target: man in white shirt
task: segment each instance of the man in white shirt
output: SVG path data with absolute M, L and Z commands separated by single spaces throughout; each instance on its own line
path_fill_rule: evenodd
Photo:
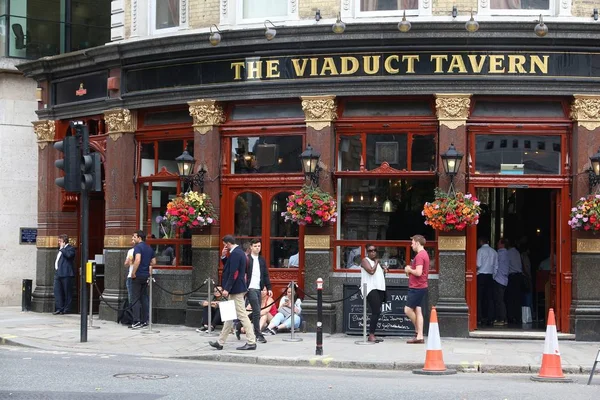
M 477 252 L 477 277 L 478 299 L 478 320 L 480 324 L 490 326 L 493 324 L 494 316 L 493 286 L 493 272 L 497 269 L 498 261 L 498 255 L 496 251 L 489 246 L 489 239 L 480 237 L 479 242 L 480 247 Z
M 493 277 L 494 279 L 494 293 L 495 317 L 494 326 L 502 326 L 507 325 L 506 318 L 505 292 L 508 281 L 508 272 L 509 268 L 508 251 L 506 248 L 506 240 L 502 238 L 498 242 L 497 246 L 498 262 L 494 271 Z
M 260 310 L 262 301 L 261 292 L 265 286 L 269 296 L 272 297 L 272 288 L 265 259 L 260 255 L 261 249 L 261 240 L 257 238 L 251 241 L 251 252 L 248 258 L 248 266 L 246 275 L 248 290 L 247 297 L 252 309 L 251 320 L 253 324 L 256 340 L 261 343 L 267 342 L 260 330 Z M 240 324 L 237 325 L 238 333 L 241 328 Z

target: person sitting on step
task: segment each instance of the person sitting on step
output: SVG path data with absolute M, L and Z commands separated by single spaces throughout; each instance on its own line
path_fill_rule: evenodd
M 281 299 L 277 314 L 273 318 L 265 331 L 273 335 L 277 334 L 279 330 L 287 329 L 291 329 L 291 324 L 292 304 L 294 308 L 294 325 L 295 329 L 299 329 L 301 322 L 301 301 L 297 296 L 297 285 L 294 284 L 294 295 L 295 299 L 292 299 L 292 294 L 291 283 L 286 290 L 286 295 Z

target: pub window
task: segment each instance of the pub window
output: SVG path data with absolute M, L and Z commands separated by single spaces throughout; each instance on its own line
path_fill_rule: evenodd
M 386 116 L 384 117 L 393 116 L 409 117 L 416 116 L 434 116 L 433 111 L 429 102 L 425 101 L 401 102 L 373 102 L 349 101 L 344 104 L 343 117 Z
M 489 148 L 487 144 L 499 139 L 499 135 L 475 135 L 475 173 L 482 174 L 505 174 L 516 175 L 539 174 L 561 174 L 560 165 L 561 155 L 560 136 L 536 136 L 518 135 L 523 140 L 524 148 Z M 508 140 L 515 140 L 516 135 L 502 135 Z M 534 142 L 537 146 L 532 149 L 531 142 Z
M 156 112 L 150 112 L 145 114 L 143 120 L 144 126 L 152 126 L 170 124 L 192 124 L 193 120 L 187 109 L 181 110 L 164 111 Z
M 182 0 L 151 0 L 150 5 L 150 13 L 151 19 L 150 23 L 152 31 L 162 33 L 179 29 L 181 25 L 181 12 Z
M 364 17 L 397 16 L 401 16 L 405 10 L 406 15 L 431 15 L 431 7 L 427 3 L 422 0 L 351 0 L 353 7 L 342 7 L 342 17 L 354 17 L 359 18 Z
M 186 140 L 163 140 L 161 141 L 147 141 L 139 143 L 140 160 L 138 166 L 139 173 L 137 177 L 139 194 L 138 201 L 139 228 L 145 231 L 147 235 L 147 243 L 155 249 L 158 267 L 191 266 L 191 232 L 188 230 L 181 232 L 164 220 L 167 204 L 181 192 L 182 188 L 174 159 L 187 149 L 193 155 L 193 142 Z
M 236 174 L 263 173 L 286 173 L 301 172 L 301 165 L 299 161 L 299 157 L 303 150 L 302 147 L 303 139 L 301 135 L 287 136 L 247 136 L 233 137 L 231 141 L 231 173 Z
M 236 1 L 220 0 L 220 9 L 223 10 L 220 21 L 222 25 L 233 24 L 259 23 L 263 24 L 266 18 L 274 22 L 279 21 L 286 21 L 298 19 L 298 11 L 297 0 L 240 0 Z
M 479 0 L 478 12 L 482 15 L 539 15 L 540 13 L 544 15 L 558 15 L 557 4 L 559 3 L 555 0 Z M 568 4 L 561 5 L 563 10 L 561 15 L 571 16 L 571 3 L 569 0 Z
M 383 162 L 387 162 L 392 168 L 403 171 L 433 171 L 435 167 L 435 136 L 431 134 L 391 133 L 365 133 L 358 135 L 340 135 L 338 145 L 338 171 L 359 171 L 362 163 L 367 170 L 372 170 L 380 166 Z
M 435 178 L 391 178 L 381 177 L 365 178 L 344 177 L 339 179 L 339 188 L 338 199 L 339 211 L 338 238 L 336 242 L 337 268 L 360 270 L 360 260 L 365 256 L 364 245 L 371 242 L 378 248 L 380 258 L 388 263 L 391 269 L 402 269 L 411 260 L 410 237 L 416 234 L 422 234 L 428 241 L 427 248 L 433 261 L 435 257 L 435 231 L 424 223 L 424 218 L 421 214 L 424 202 L 434 200 Z
M 298 103 L 285 103 L 281 104 L 270 104 L 250 105 L 242 104 L 234 106 L 231 115 L 231 120 L 248 120 L 265 119 L 288 118 L 304 118 L 304 113 L 300 104 Z
M 565 118 L 566 116 L 561 102 L 547 101 L 548 102 L 506 101 L 495 101 L 479 100 L 475 102 L 473 111 L 471 117 L 492 117 L 515 118 L 526 118 L 530 117 L 541 118 Z

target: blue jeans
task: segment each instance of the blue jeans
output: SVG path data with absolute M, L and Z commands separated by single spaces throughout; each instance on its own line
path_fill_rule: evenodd
M 126 280 L 126 286 L 128 294 L 128 300 L 130 307 L 132 303 L 132 278 L 128 277 Z
M 286 318 L 283 314 L 279 313 L 277 313 L 273 318 L 270 323 L 271 326 L 277 327 L 281 324 L 283 323 L 287 329 L 291 329 L 291 316 L 290 316 Z M 295 313 L 294 318 L 294 326 L 297 330 L 300 326 L 301 320 L 301 316 Z

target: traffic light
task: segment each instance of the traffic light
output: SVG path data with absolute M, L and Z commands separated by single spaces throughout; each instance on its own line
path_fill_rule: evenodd
M 56 178 L 55 183 L 56 185 L 70 192 L 80 192 L 81 188 L 81 176 L 80 155 L 80 151 L 78 139 L 73 136 L 68 136 L 63 140 L 55 143 L 54 148 L 63 153 L 64 159 L 59 159 L 55 161 L 55 166 L 64 172 L 64 177 Z
M 91 154 L 82 156 L 81 161 L 81 190 L 86 190 L 91 191 L 98 192 L 102 191 L 101 172 L 101 163 L 100 154 L 96 153 L 91 153 Z

